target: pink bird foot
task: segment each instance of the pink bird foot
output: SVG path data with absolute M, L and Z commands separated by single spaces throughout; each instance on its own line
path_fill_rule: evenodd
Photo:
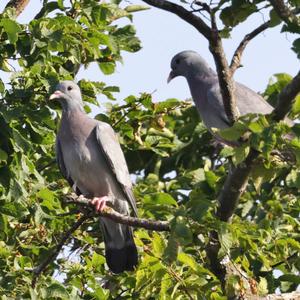
M 99 212 L 104 211 L 102 210 L 106 207 L 106 203 L 108 199 L 107 195 L 102 197 L 94 197 L 91 201 L 91 203 L 95 206 L 95 210 Z

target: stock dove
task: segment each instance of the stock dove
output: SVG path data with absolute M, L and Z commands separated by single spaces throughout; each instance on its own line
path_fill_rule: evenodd
M 137 210 L 134 196 L 132 190 L 132 185 L 124 156 L 114 131 L 109 124 L 92 119 L 85 113 L 80 89 L 77 84 L 71 81 L 63 81 L 57 85 L 56 90 L 50 97 L 50 100 L 55 99 L 61 103 L 62 107 L 62 118 L 56 141 L 56 152 L 59 169 L 76 193 L 92 199 L 92 203 L 99 212 L 105 207 L 107 200 L 113 208 L 120 213 L 125 215 L 129 215 L 129 205 L 137 217 Z M 138 260 L 136 247 L 134 241 L 131 227 L 117 223 L 104 217 L 100 217 L 100 221 L 105 243 L 105 254 L 107 263 L 112 272 L 119 273 L 128 270 L 133 270 L 136 265 Z

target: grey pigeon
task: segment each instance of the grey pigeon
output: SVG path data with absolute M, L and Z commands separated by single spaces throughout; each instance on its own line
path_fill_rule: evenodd
M 178 76 L 184 76 L 187 80 L 192 96 L 201 118 L 208 129 L 213 133 L 211 128 L 224 129 L 230 126 L 230 123 L 226 114 L 224 107 L 218 79 L 216 72 L 210 68 L 206 61 L 197 53 L 193 51 L 183 51 L 174 56 L 171 62 L 171 71 L 168 79 L 168 83 L 174 78 Z M 241 116 L 249 113 L 268 114 L 272 112 L 273 107 L 258 94 L 244 85 L 236 82 L 235 85 L 235 94 L 238 112 Z M 287 123 L 292 126 L 292 121 L 287 119 Z M 216 136 L 217 140 L 223 140 Z
M 120 213 L 125 215 L 129 215 L 129 205 L 137 217 L 137 209 L 134 196 L 132 190 L 132 185 L 124 156 L 116 136 L 113 130 L 109 124 L 92 119 L 84 112 L 82 97 L 78 85 L 71 81 L 63 81 L 57 85 L 56 90 L 50 97 L 50 99 L 57 99 L 61 104 L 63 109 L 61 122 L 56 141 L 56 152 L 58 164 L 62 175 L 66 178 L 70 185 L 77 194 L 91 198 L 96 210 L 100 211 L 106 206 L 106 201 L 110 201 L 110 206 Z M 100 221 L 105 243 L 105 253 L 107 263 L 112 272 L 119 273 L 128 270 L 133 270 L 136 265 L 138 260 L 136 247 L 134 242 L 132 230 L 129 226 L 116 223 L 109 219 L 101 217 Z

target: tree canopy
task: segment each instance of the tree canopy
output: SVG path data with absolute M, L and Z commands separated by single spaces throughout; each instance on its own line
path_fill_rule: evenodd
M 110 123 L 117 133 L 131 173 L 135 179 L 134 191 L 137 201 L 140 218 L 163 222 L 165 232 L 136 228 L 134 233 L 139 252 L 139 265 L 135 271 L 116 275 L 109 272 L 105 263 L 103 242 L 97 218 L 87 205 L 70 198 L 71 189 L 61 175 L 55 162 L 55 135 L 61 114 L 60 107 L 48 102 L 49 95 L 60 80 L 73 80 L 81 67 L 96 63 L 104 75 L 114 73 L 124 51 L 135 52 L 140 50 L 141 44 L 134 27 L 134 14 L 148 8 L 139 4 L 116 0 L 104 2 L 94 0 L 50 1 L 44 0 L 41 11 L 27 24 L 18 23 L 17 17 L 30 1 L 16 0 L 9 2 L 0 17 L 0 70 L 9 73 L 10 81 L 7 85 L 0 79 L 0 203 L 0 299 L 225 299 L 261 297 L 277 292 L 288 293 L 295 291 L 300 283 L 300 225 L 299 221 L 300 205 L 299 189 L 300 185 L 300 126 L 297 122 L 291 129 L 282 120 L 286 115 L 296 120 L 300 113 L 300 75 L 276 74 L 262 95 L 275 107 L 274 113 L 267 116 L 248 115 L 238 119 L 233 95 L 235 70 L 240 67 L 243 52 L 249 42 L 259 34 L 270 27 L 279 26 L 283 32 L 300 33 L 299 3 L 295 1 L 219 1 L 215 2 L 144 0 L 147 4 L 173 13 L 196 28 L 207 39 L 216 64 L 226 112 L 233 125 L 219 134 L 231 141 L 244 140 L 239 147 L 225 146 L 217 152 L 212 136 L 203 125 L 191 100 L 175 99 L 157 99 L 150 94 L 130 95 L 124 99 L 118 99 L 118 83 L 110 87 L 105 82 L 82 80 L 78 81 L 88 112 L 92 111 L 89 104 L 99 105 L 96 95 L 106 95 L 106 112 L 100 111 L 94 118 Z M 271 18 L 244 36 L 230 63 L 226 58 L 221 41 L 230 37 L 231 31 L 251 15 L 266 10 Z M 300 56 L 300 39 L 296 38 L 291 44 L 291 50 Z M 118 22 L 122 18 L 127 22 Z

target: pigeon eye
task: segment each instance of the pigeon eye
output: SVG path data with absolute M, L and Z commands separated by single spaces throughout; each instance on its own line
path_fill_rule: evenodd
M 68 86 L 67 90 L 70 91 L 72 90 L 72 87 L 70 86 Z
M 177 64 L 181 63 L 180 62 L 180 59 L 176 59 L 175 62 Z

